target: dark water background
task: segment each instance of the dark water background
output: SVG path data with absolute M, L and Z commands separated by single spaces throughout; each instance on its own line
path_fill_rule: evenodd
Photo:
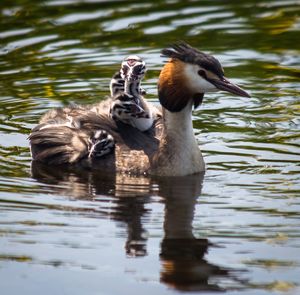
M 300 1 L 148 1 L 54 0 L 50 1 L 0 0 L 0 281 L 1 294 L 169 294 L 192 291 L 225 291 L 229 294 L 300 294 L 300 95 Z M 208 168 L 204 176 L 169 179 L 142 178 L 77 171 L 59 171 L 45 167 L 32 167 L 27 138 L 30 130 L 46 110 L 71 103 L 93 103 L 108 95 L 110 77 L 118 68 L 121 60 L 129 54 L 138 54 L 144 58 L 149 69 L 143 85 L 151 101 L 157 102 L 156 81 L 163 62 L 159 51 L 179 38 L 202 50 L 214 54 L 224 66 L 226 75 L 251 93 L 252 98 L 242 98 L 220 93 L 206 95 L 203 106 L 194 112 L 194 128 Z

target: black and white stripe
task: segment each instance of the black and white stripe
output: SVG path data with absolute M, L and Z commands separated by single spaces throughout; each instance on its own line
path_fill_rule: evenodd
M 143 131 L 148 130 L 152 125 L 154 120 L 150 111 L 143 97 L 144 90 L 142 89 L 140 85 L 146 71 L 146 66 L 144 61 L 139 56 L 128 56 L 122 63 L 120 71 L 113 76 L 110 85 L 110 89 L 113 99 L 110 110 L 110 115 L 115 121 L 119 121 L 133 126 Z

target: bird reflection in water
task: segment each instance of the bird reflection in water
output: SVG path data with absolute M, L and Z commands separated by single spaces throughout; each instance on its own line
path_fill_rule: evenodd
M 141 218 L 149 214 L 149 210 L 145 208 L 145 204 L 149 202 L 153 192 L 150 178 L 141 176 L 137 177 L 124 174 L 109 173 L 100 171 L 88 171 L 84 169 L 73 167 L 71 169 L 67 166 L 54 167 L 38 162 L 32 162 L 31 172 L 34 178 L 40 182 L 56 186 L 51 187 L 55 193 L 69 197 L 84 200 L 98 199 L 108 196 L 112 204 L 109 209 L 101 204 L 96 212 L 102 216 L 126 224 L 127 228 L 127 240 L 125 245 L 126 253 L 129 257 L 147 256 L 146 244 L 147 240 L 147 234 L 143 226 Z M 91 211 L 91 209 L 82 209 L 84 210 Z
M 192 176 L 165 179 L 160 184 L 160 193 L 164 200 L 165 204 L 164 237 L 161 243 L 161 247 L 160 258 L 162 267 L 161 272 L 161 281 L 169 286 L 182 291 L 202 291 L 206 290 L 215 291 L 222 291 L 223 289 L 216 284 L 209 282 L 217 276 L 229 276 L 229 271 L 216 265 L 211 264 L 205 259 L 205 255 L 208 251 L 209 247 L 214 246 L 206 239 L 199 239 L 194 237 L 192 224 L 193 222 L 195 206 L 198 198 L 201 194 L 203 175 L 194 175 Z
M 160 281 L 168 286 L 181 291 L 225 291 L 218 282 L 231 280 L 236 287 L 243 282 L 233 275 L 233 271 L 209 262 L 205 257 L 211 247 L 215 246 L 207 239 L 196 238 L 193 233 L 193 222 L 196 203 L 201 194 L 203 174 L 182 177 L 160 178 L 147 177 L 101 173 L 100 171 L 72 171 L 54 168 L 33 162 L 32 169 L 33 177 L 41 182 L 60 185 L 55 186 L 57 193 L 79 199 L 90 199 L 99 196 L 109 196 L 114 204 L 113 209 L 100 208 L 97 212 L 103 214 L 103 216 L 125 224 L 127 228 L 127 239 L 125 245 L 126 255 L 132 257 L 141 257 L 147 255 L 147 233 L 144 226 L 151 213 L 146 204 L 152 201 L 151 197 L 158 195 L 165 206 L 163 230 L 164 228 L 164 236 L 160 245 L 160 258 L 161 264 Z

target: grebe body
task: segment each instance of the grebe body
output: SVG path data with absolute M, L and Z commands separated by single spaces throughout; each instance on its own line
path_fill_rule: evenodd
M 168 57 L 169 61 L 164 66 L 159 76 L 158 85 L 159 100 L 162 106 L 162 114 L 150 104 L 149 110 L 140 103 L 144 101 L 141 95 L 140 85 L 129 86 L 124 85 L 124 92 L 118 93 L 107 102 L 88 108 L 79 107 L 58 109 L 47 114 L 29 136 L 33 159 L 37 161 L 52 164 L 66 164 L 90 166 L 100 169 L 136 174 L 149 174 L 165 176 L 181 176 L 205 171 L 204 161 L 193 132 L 192 119 L 192 108 L 200 106 L 205 92 L 211 92 L 222 90 L 241 96 L 250 97 L 248 93 L 226 79 L 219 61 L 212 56 L 201 52 L 185 43 L 178 43 L 169 48 L 162 51 L 163 56 Z M 129 121 L 122 122 L 123 115 L 117 118 L 113 115 L 112 107 L 117 106 L 126 109 L 126 102 L 135 103 L 136 106 L 140 106 L 143 114 L 151 114 L 151 125 L 140 129 Z M 111 107 L 109 112 L 99 110 L 108 103 Z M 132 78 L 125 74 L 121 78 L 130 83 Z M 138 108 L 128 108 L 132 115 L 136 115 Z M 126 61 L 126 65 L 131 62 Z

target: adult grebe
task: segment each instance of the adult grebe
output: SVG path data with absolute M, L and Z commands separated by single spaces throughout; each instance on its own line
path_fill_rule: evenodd
M 211 92 L 222 90 L 244 97 L 250 97 L 248 93 L 226 79 L 222 68 L 218 60 L 212 56 L 201 52 L 185 43 L 181 42 L 174 45 L 169 49 L 162 50 L 162 55 L 170 58 L 163 68 L 159 76 L 158 87 L 159 100 L 162 106 L 162 118 L 157 116 L 152 127 L 148 131 L 144 132 L 127 124 L 115 120 L 104 112 L 98 111 L 90 111 L 91 108 L 65 108 L 60 110 L 64 115 L 60 121 L 59 111 L 55 111 L 52 117 L 48 115 L 32 132 L 29 137 L 33 159 L 39 161 L 50 164 L 79 164 L 91 166 L 99 169 L 137 174 L 149 174 L 167 176 L 179 176 L 197 173 L 205 170 L 205 166 L 201 152 L 194 136 L 192 122 L 192 108 L 200 106 L 205 92 Z M 71 117 L 70 124 L 66 126 L 64 119 Z M 91 146 L 95 146 L 96 152 L 90 152 Z M 115 143 L 115 148 L 112 152 L 113 139 Z

